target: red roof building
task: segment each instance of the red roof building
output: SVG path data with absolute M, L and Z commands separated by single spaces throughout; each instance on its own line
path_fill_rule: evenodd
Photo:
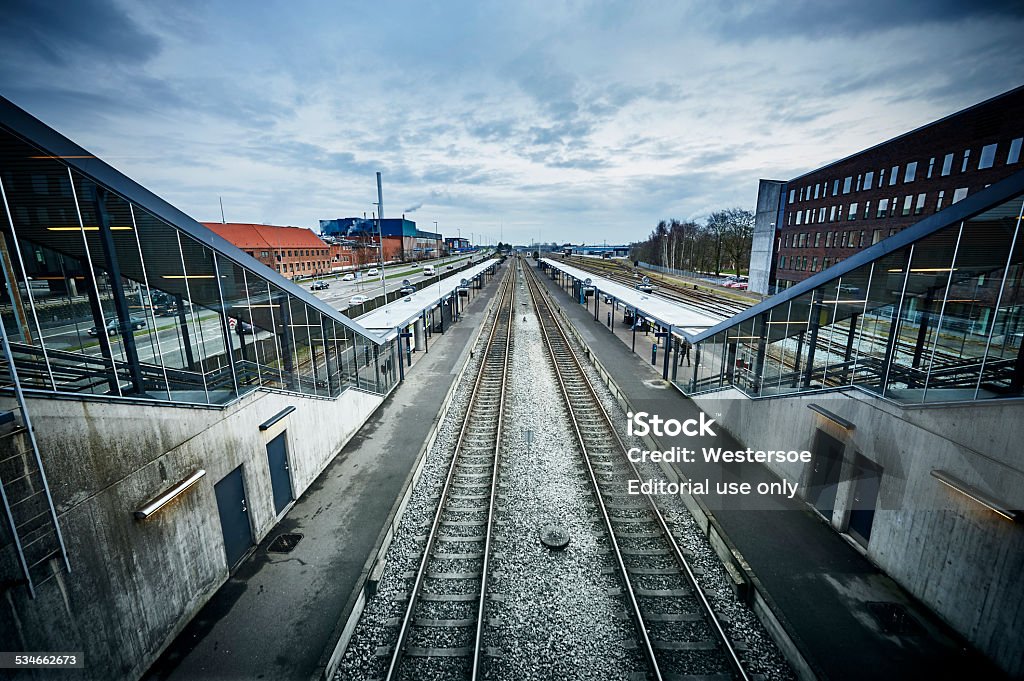
M 204 222 L 203 225 L 248 254 L 287 278 L 311 277 L 330 273 L 332 267 L 329 246 L 310 230 L 305 228 L 244 223 L 228 223 Z

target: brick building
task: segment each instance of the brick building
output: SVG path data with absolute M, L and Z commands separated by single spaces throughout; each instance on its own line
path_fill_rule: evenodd
M 764 294 L 783 289 L 810 276 L 1012 174 L 1021 168 L 1021 146 L 1024 135 L 1024 87 L 1020 87 L 783 183 L 763 180 L 759 191 L 757 217 L 751 263 L 751 289 Z
M 379 248 L 379 233 L 383 235 L 384 243 L 384 262 L 402 262 L 434 258 L 443 254 L 443 239 L 441 234 L 419 230 L 414 221 L 403 218 L 384 218 L 379 226 L 375 220 L 364 218 L 343 218 L 319 221 L 321 233 L 327 237 L 363 244 L 368 247 Z M 375 258 L 379 260 L 379 253 Z
M 329 246 L 310 230 L 305 228 L 243 223 L 206 222 L 202 224 L 245 252 L 289 279 L 314 276 L 330 273 L 332 269 L 331 256 Z

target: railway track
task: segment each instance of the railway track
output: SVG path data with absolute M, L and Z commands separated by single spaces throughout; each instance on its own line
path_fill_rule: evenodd
M 509 267 L 504 275 L 482 360 L 425 546 L 399 627 L 387 672 L 386 680 L 437 678 L 480 679 L 483 618 L 489 576 L 492 535 L 505 408 L 505 396 L 512 345 L 515 267 Z
M 699 678 L 705 680 L 750 679 L 731 640 L 723 629 L 693 570 L 660 510 L 649 495 L 629 495 L 628 480 L 642 477 L 632 462 L 627 459 L 625 447 L 581 365 L 574 350 L 532 272 L 526 277 L 548 351 L 594 492 L 596 503 L 607 532 L 630 616 L 634 622 L 639 645 L 648 664 L 647 679 Z

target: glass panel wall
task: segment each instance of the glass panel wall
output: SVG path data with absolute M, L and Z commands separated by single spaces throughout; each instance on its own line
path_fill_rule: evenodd
M 140 204 L 133 203 L 10 133 L 0 128 L 0 272 L 0 320 L 10 342 L 20 380 L 27 389 L 223 405 L 259 387 L 332 397 L 351 387 L 384 393 L 396 382 L 392 348 L 347 326 L 340 316 L 332 317 L 160 218 Z M 9 372 L 4 370 L 0 385 L 10 384 Z
M 726 329 L 696 339 L 693 374 L 679 373 L 675 382 L 688 394 L 735 388 L 752 397 L 781 395 L 854 387 L 907 403 L 959 401 L 1021 395 L 1024 388 L 1024 238 L 1020 229 L 1024 201 L 1018 196 L 965 221 L 947 225 L 902 248 L 895 249 L 795 297 L 787 298 L 753 316 L 743 316 Z

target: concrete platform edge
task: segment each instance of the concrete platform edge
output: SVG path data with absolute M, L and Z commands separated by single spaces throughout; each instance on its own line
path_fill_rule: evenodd
M 339 622 L 332 637 L 337 642 L 325 650 L 319 668 L 323 670 L 318 676 L 323 681 L 329 681 L 333 677 L 353 635 L 366 603 L 367 596 L 372 594 L 386 564 L 386 554 L 397 528 L 401 522 L 414 488 L 420 477 L 425 464 L 426 456 L 435 443 L 440 425 L 447 418 L 450 405 L 467 369 L 469 360 L 469 349 L 475 347 L 484 328 L 483 322 L 459 358 L 460 368 L 443 400 L 422 447 L 416 457 L 416 462 L 405 481 L 402 494 L 396 499 L 389 514 L 389 519 L 380 534 L 361 572 L 355 587 L 339 618 Z M 495 303 L 493 298 L 484 311 L 483 319 L 485 324 Z M 377 580 L 371 579 L 376 574 Z
M 731 575 L 737 571 L 750 587 L 745 589 L 745 600 L 774 641 L 800 681 L 816 681 L 819 677 L 783 623 L 785 618 L 739 551 L 729 539 L 710 510 L 695 496 L 680 493 L 680 498 L 696 520 Z M 555 304 L 556 309 L 579 344 L 622 408 L 628 411 L 634 410 L 628 399 L 577 330 L 572 321 L 559 306 Z M 678 482 L 681 477 L 678 471 L 669 464 L 658 464 L 668 480 Z M 652 449 L 664 449 L 652 436 L 643 436 L 643 440 Z M 733 585 L 742 591 L 742 585 Z

